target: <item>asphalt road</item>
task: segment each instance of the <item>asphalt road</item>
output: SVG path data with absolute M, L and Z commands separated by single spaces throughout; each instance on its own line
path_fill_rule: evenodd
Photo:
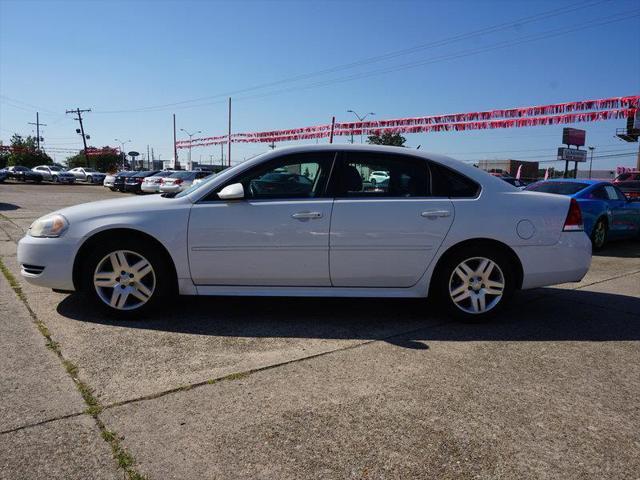
M 640 478 L 640 241 L 614 243 L 594 259 L 591 271 L 581 283 L 521 292 L 503 317 L 488 325 L 460 325 L 435 313 L 428 302 L 411 300 L 185 298 L 151 320 L 126 322 L 109 319 L 88 308 L 81 298 L 53 293 L 21 282 L 15 257 L 16 243 L 33 219 L 57 208 L 86 201 L 123 196 L 98 186 L 0 184 L 0 257 L 4 270 L 0 283 L 0 478 L 148 478 L 152 479 L 321 478 L 385 479 L 512 478 L 606 479 Z

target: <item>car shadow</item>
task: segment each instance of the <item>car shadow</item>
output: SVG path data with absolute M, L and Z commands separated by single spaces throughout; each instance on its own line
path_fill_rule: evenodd
M 73 320 L 120 327 L 201 335 L 248 337 L 383 340 L 405 348 L 426 349 L 429 341 L 605 341 L 640 340 L 640 299 L 622 295 L 556 288 L 547 288 L 517 293 L 512 305 L 491 322 L 480 324 L 462 324 L 439 313 L 429 301 L 418 299 L 290 298 L 238 297 L 183 297 L 162 312 L 139 319 L 125 320 L 112 318 L 87 306 L 85 299 L 79 295 L 69 295 L 57 307 L 58 314 Z
M 16 210 L 21 208 L 20 206 L 13 204 L 0 202 L 0 211 L 11 211 Z
M 607 257 L 630 258 L 640 258 L 640 238 L 636 239 L 622 240 L 616 241 L 612 241 L 606 244 L 603 250 L 597 252 L 593 252 L 593 256 Z

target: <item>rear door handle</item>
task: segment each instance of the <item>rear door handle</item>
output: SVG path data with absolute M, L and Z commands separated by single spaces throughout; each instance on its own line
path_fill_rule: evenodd
M 299 212 L 292 214 L 292 218 L 297 219 L 317 219 L 322 217 L 324 215 L 320 212 Z
M 430 218 L 441 217 L 446 217 L 450 216 L 450 211 L 448 210 L 429 210 L 427 211 L 423 211 L 421 214 L 422 217 Z

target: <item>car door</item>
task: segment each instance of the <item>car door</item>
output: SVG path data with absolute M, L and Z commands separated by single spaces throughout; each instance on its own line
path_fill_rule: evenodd
M 326 194 L 326 187 L 335 156 L 335 152 L 314 152 L 282 156 L 244 172 L 222 185 L 191 208 L 188 232 L 189 261 L 193 282 L 198 285 L 284 286 L 329 286 L 329 229 L 333 199 Z M 245 199 L 222 201 L 216 195 L 225 186 L 237 183 L 243 184 Z
M 612 213 L 616 230 L 621 235 L 627 237 L 636 235 L 640 230 L 640 210 L 638 202 L 629 202 L 623 192 L 613 185 L 606 185 L 605 189 L 610 200 L 610 206 Z
M 33 169 L 41 174 L 44 180 L 51 180 L 51 174 L 48 168 L 46 167 L 37 167 Z
M 431 174 L 427 159 L 407 155 L 363 152 L 345 152 L 337 163 L 339 175 L 331 222 L 330 247 L 330 268 L 332 285 L 336 287 L 410 287 L 420 279 L 446 236 L 454 217 L 454 209 L 450 198 L 431 196 Z M 383 182 L 371 181 L 371 173 L 380 171 L 388 172 L 389 176 Z

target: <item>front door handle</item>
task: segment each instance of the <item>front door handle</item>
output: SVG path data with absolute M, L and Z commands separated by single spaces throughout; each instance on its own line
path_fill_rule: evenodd
M 427 211 L 423 211 L 421 214 L 422 217 L 430 218 L 441 217 L 446 217 L 450 216 L 450 211 L 448 210 L 429 210 Z
M 320 212 L 299 212 L 292 214 L 292 218 L 297 219 L 317 219 L 322 217 L 324 215 Z

